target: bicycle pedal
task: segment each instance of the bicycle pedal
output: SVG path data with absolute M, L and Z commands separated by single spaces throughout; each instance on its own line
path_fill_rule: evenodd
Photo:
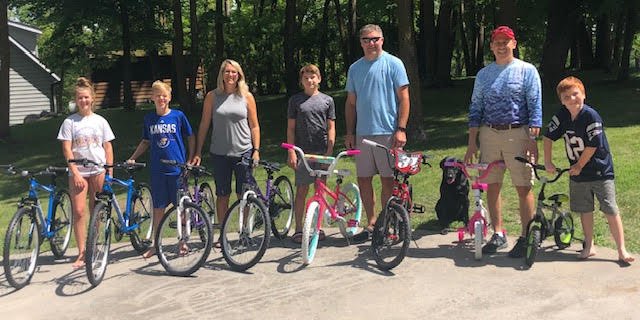
M 425 212 L 425 206 L 423 205 L 418 204 L 414 204 L 412 210 L 413 214 L 414 213 L 420 214 Z
M 357 220 L 353 219 L 349 219 L 347 223 L 347 226 L 350 228 L 357 227 L 359 226 L 359 222 Z

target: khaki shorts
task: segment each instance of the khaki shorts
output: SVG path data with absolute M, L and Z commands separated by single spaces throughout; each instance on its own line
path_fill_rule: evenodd
M 619 209 L 617 205 L 615 191 L 615 184 L 613 179 L 603 180 L 581 182 L 576 182 L 570 179 L 570 207 L 571 211 L 582 214 L 583 213 L 590 213 L 594 212 L 594 196 L 597 198 L 600 205 L 600 210 L 607 215 L 615 215 L 619 213 Z
M 371 177 L 379 173 L 381 177 L 393 177 L 393 162 L 388 152 L 382 148 L 367 145 L 362 143 L 362 139 L 367 139 L 386 146 L 390 148 L 392 144 L 393 135 L 377 135 L 375 136 L 356 136 L 356 149 L 360 149 L 361 153 L 355 156 L 357 176 L 360 177 Z
M 526 157 L 526 153 L 525 149 L 530 140 L 527 126 L 506 130 L 498 130 L 490 128 L 486 126 L 479 127 L 479 137 L 481 157 L 481 162 L 485 163 L 489 163 L 496 160 L 504 160 L 506 167 L 510 173 L 512 182 L 514 186 L 526 186 L 531 187 L 533 184 L 533 169 L 525 164 L 513 159 L 517 156 Z M 505 168 L 494 167 L 483 182 L 490 184 L 503 182 Z

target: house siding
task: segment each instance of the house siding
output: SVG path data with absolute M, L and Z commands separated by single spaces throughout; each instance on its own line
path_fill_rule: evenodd
M 10 68 L 9 72 L 10 100 L 10 125 L 21 124 L 28 115 L 38 115 L 43 111 L 50 111 L 51 85 L 55 81 L 52 76 L 22 53 L 15 45 L 11 44 L 10 51 Z

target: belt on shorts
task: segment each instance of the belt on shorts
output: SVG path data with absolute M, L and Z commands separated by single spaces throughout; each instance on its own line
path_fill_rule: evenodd
M 522 124 L 486 124 L 487 127 L 497 130 L 507 130 L 519 128 L 523 126 Z

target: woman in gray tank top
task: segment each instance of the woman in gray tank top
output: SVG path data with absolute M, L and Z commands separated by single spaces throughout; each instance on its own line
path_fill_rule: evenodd
M 260 131 L 255 100 L 253 95 L 249 92 L 241 66 L 234 60 L 228 59 L 222 62 L 217 79 L 217 88 L 207 93 L 204 101 L 201 120 L 198 131 L 196 152 L 192 164 L 199 165 L 201 161 L 201 152 L 211 125 L 211 143 L 209 149 L 212 159 L 217 198 L 216 205 L 217 217 L 219 222 L 223 221 L 229 205 L 229 197 L 231 193 L 231 181 L 232 173 L 235 174 L 236 192 L 239 196 L 242 191 L 242 186 L 251 168 L 240 164 L 243 157 L 252 158 L 256 164 L 259 159 Z

